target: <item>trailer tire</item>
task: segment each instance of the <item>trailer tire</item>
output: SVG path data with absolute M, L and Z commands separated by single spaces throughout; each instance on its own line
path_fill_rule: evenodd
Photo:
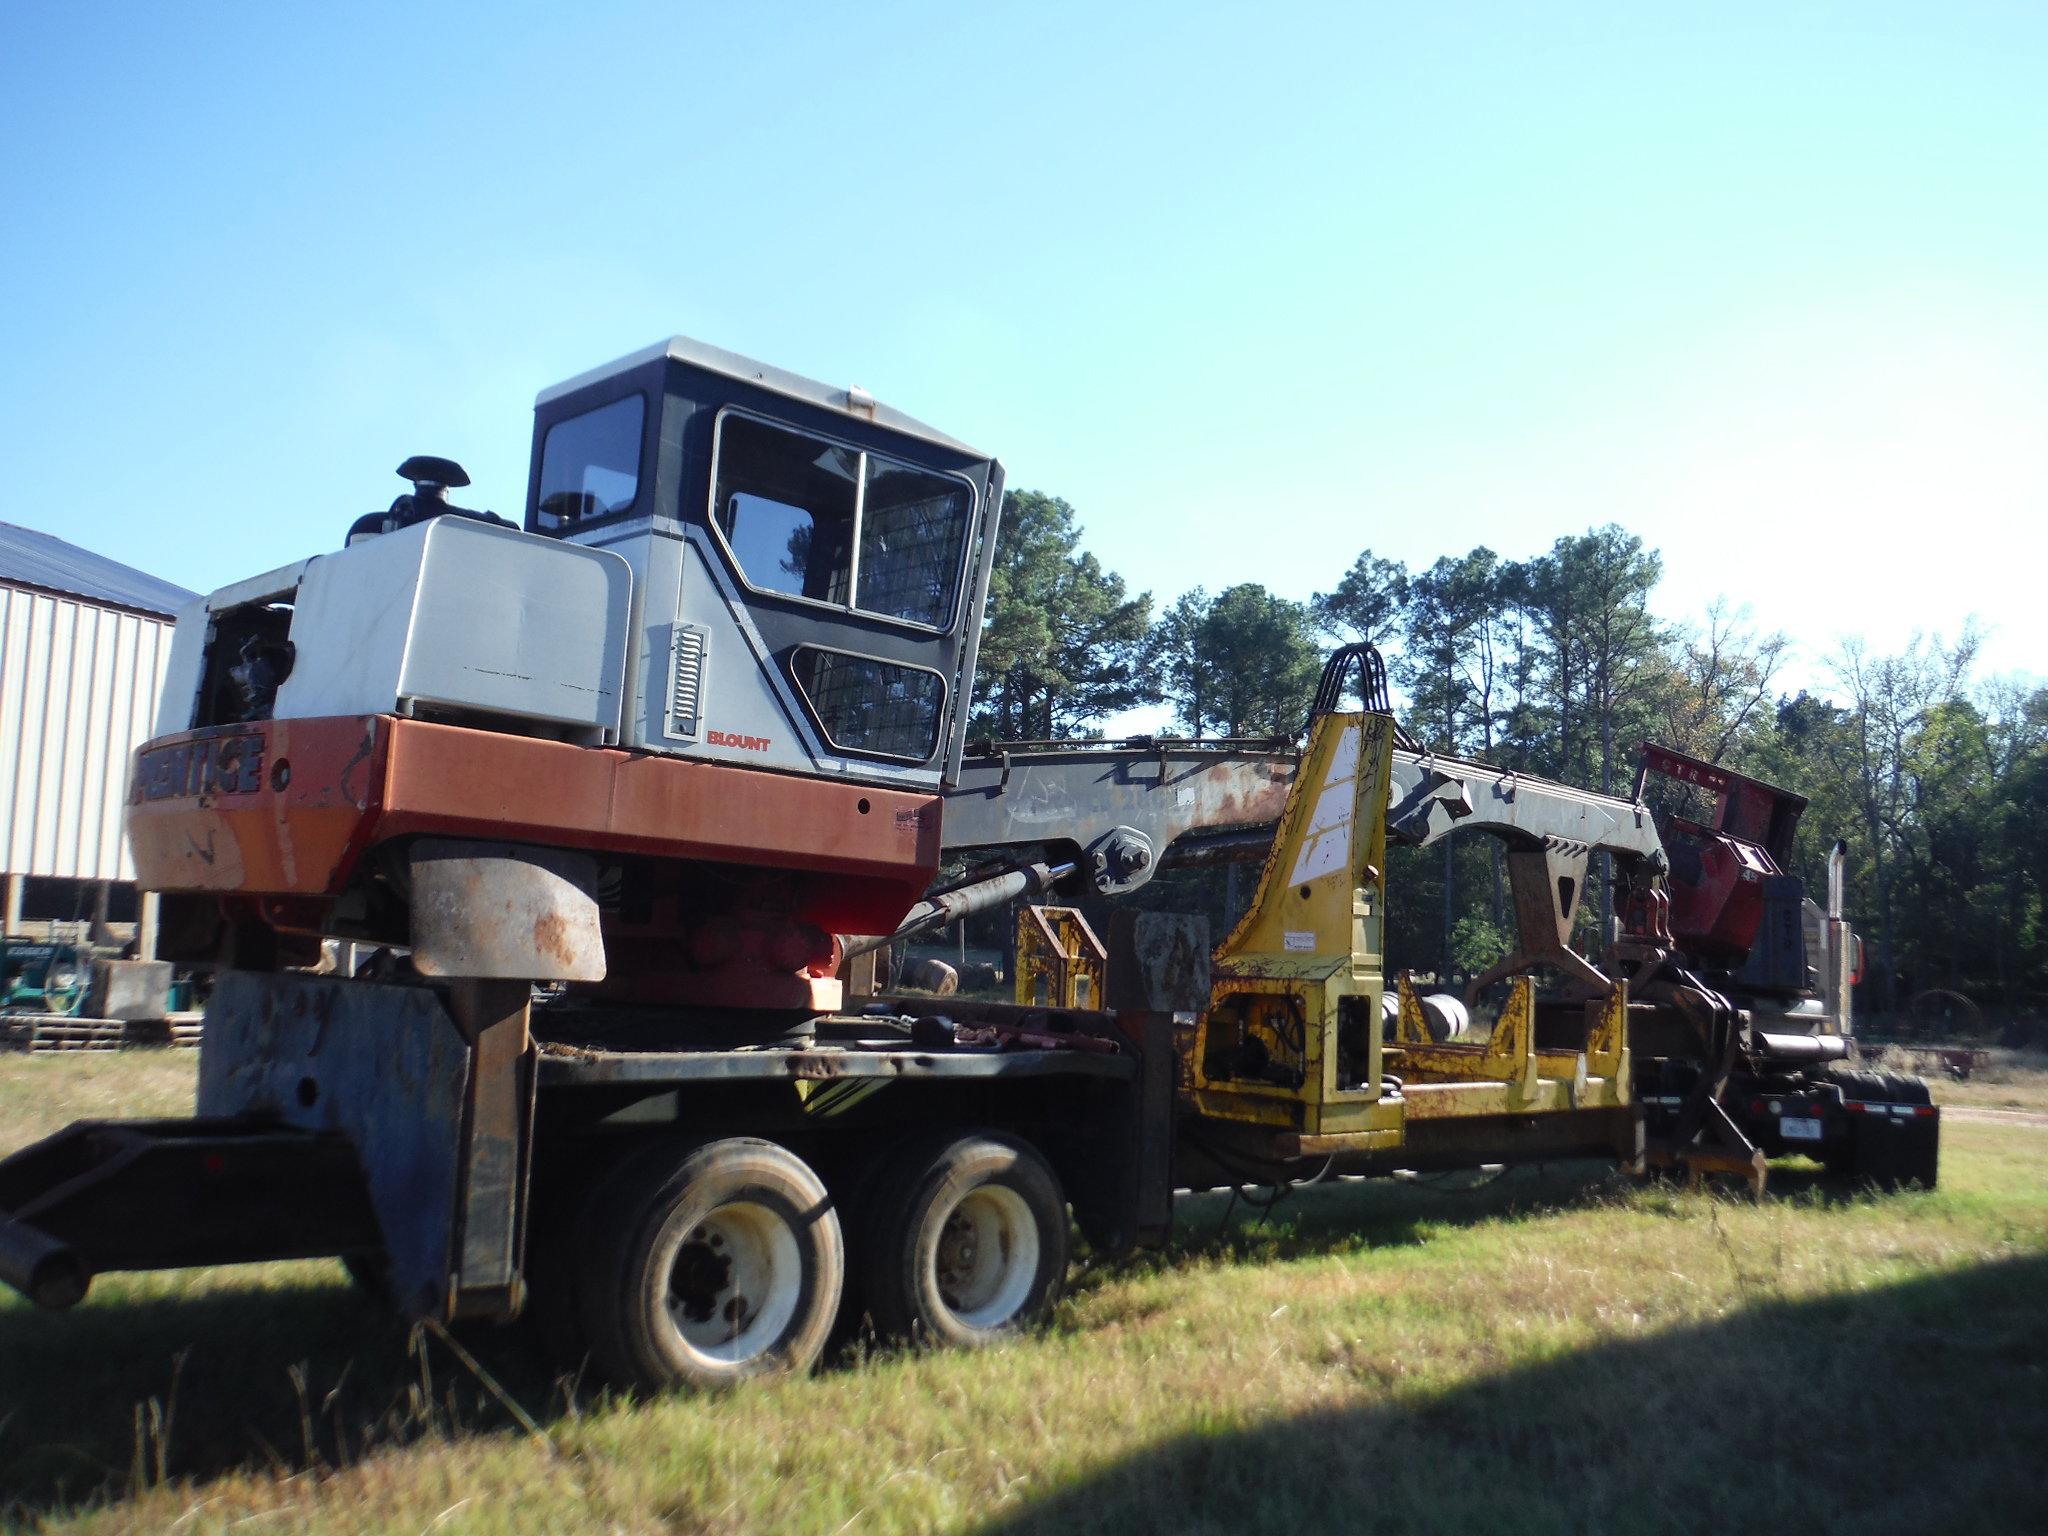
M 1849 1144 L 1829 1153 L 1824 1159 L 1828 1174 L 1889 1191 L 1908 1186 L 1938 1187 L 1939 1121 L 1917 1118 L 1903 1124 L 1882 1113 L 1856 1116 Z M 1880 1105 L 1923 1107 L 1933 1104 L 1930 1086 L 1919 1076 L 1889 1072 L 1846 1070 L 1829 1074 L 1848 1100 Z
M 578 1376 L 591 1368 L 591 1350 L 581 1298 L 591 1279 L 597 1232 L 628 1218 L 634 1195 L 620 1196 L 621 1188 L 656 1176 L 647 1170 L 653 1163 L 670 1170 L 695 1144 L 665 1139 L 642 1144 L 625 1156 L 572 1163 L 547 1183 L 535 1182 L 524 1265 L 529 1297 L 521 1319 L 544 1361 L 555 1371 Z
M 845 1255 L 839 1219 L 824 1185 L 807 1165 L 780 1145 L 752 1138 L 734 1138 L 632 1160 L 590 1215 L 577 1302 L 593 1360 L 607 1379 L 650 1393 L 679 1387 L 720 1388 L 754 1376 L 808 1370 L 819 1359 L 836 1316 L 845 1280 Z
M 1018 1138 L 991 1132 L 953 1133 L 912 1144 L 890 1162 L 878 1184 L 865 1233 L 863 1273 L 867 1308 L 878 1330 L 886 1335 L 952 1347 L 980 1347 L 1033 1328 L 1046 1320 L 1063 1290 L 1069 1251 L 1067 1206 L 1057 1175 L 1041 1154 Z
M 1827 1074 L 1828 1079 L 1842 1091 L 1846 1099 L 1873 1102 L 1889 1102 L 1889 1092 L 1884 1074 L 1869 1070 L 1841 1068 Z
M 1921 1106 L 1932 1104 L 1931 1090 L 1925 1079 L 1913 1074 L 1883 1073 L 1882 1077 L 1891 1103 Z

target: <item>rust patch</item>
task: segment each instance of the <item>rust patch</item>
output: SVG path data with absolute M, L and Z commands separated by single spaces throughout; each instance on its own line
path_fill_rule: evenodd
M 559 913 L 547 912 L 537 916 L 533 926 L 533 938 L 536 952 L 564 968 L 572 966 L 578 958 L 567 923 Z

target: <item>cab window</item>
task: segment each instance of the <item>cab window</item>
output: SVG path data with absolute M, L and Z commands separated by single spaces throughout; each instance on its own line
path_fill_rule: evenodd
M 859 453 L 744 417 L 729 417 L 720 424 L 717 524 L 749 584 L 763 590 L 844 606 L 850 605 L 855 524 L 860 480 Z
M 972 492 L 965 482 L 899 461 L 733 412 L 718 421 L 712 519 L 750 587 L 936 629 L 946 628 L 953 618 L 972 506 Z
M 920 762 L 928 760 L 937 746 L 945 699 L 945 684 L 936 672 L 817 647 L 797 647 L 790 659 L 790 671 L 830 745 L 840 751 Z
M 861 521 L 859 575 L 856 605 L 865 611 L 941 628 L 949 620 L 969 515 L 969 491 L 959 482 L 874 455 L 867 456 Z
M 629 513 L 637 502 L 645 405 L 642 395 L 634 394 L 554 424 L 544 437 L 537 509 L 537 531 L 566 531 L 596 520 Z

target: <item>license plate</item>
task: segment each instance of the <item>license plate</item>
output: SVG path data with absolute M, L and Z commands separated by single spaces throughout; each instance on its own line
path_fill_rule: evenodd
M 1823 1122 L 1817 1118 L 1787 1116 L 1780 1119 L 1780 1135 L 1787 1141 L 1819 1141 L 1823 1139 Z

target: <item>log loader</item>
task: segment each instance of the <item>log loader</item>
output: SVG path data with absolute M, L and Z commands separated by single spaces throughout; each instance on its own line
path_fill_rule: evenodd
M 1162 1239 L 1177 1190 L 1587 1155 L 1761 1171 L 1767 1150 L 1741 1118 L 1840 1123 L 1853 1094 L 1819 1070 L 1847 1022 L 1845 989 L 1809 1017 L 1803 969 L 1766 1020 L 1728 982 L 1754 946 L 1738 919 L 1708 922 L 1705 961 L 1673 914 L 1714 915 L 1644 797 L 1606 797 L 1427 752 L 1400 731 L 1369 647 L 1335 656 L 1299 741 L 966 748 L 966 724 L 1004 476 L 997 460 L 878 402 L 678 337 L 541 393 L 522 519 L 457 507 L 468 476 L 450 459 L 408 458 L 409 493 L 350 526 L 342 548 L 217 590 L 179 616 L 155 734 L 136 754 L 127 826 L 143 884 L 164 894 L 164 953 L 214 972 L 193 1118 L 82 1122 L 0 1162 L 0 1278 L 48 1308 L 76 1304 L 97 1272 L 333 1255 L 415 1320 L 534 1318 L 555 1349 L 633 1387 L 707 1386 L 812 1364 L 844 1317 L 890 1333 L 972 1346 L 1043 1319 L 1065 1281 L 1071 1221 L 1100 1252 Z M 1024 1006 L 877 995 L 859 981 L 874 949 L 993 905 L 1055 892 L 1129 893 L 1167 862 L 1222 853 L 1262 860 L 1257 898 L 1213 953 L 1204 923 L 1157 912 L 1118 917 L 1102 1006 Z M 1519 933 L 1500 1017 L 1487 1038 L 1447 1038 L 1409 980 L 1385 974 L 1386 846 L 1478 830 L 1504 841 Z M 1610 856 L 1629 923 L 1597 965 L 1571 945 L 1593 855 Z M 1773 844 L 1728 818 L 1687 824 L 1703 869 Z M 1910 1105 L 1897 1134 L 1930 1150 L 1937 1119 Z M 321 956 L 337 940 L 371 952 L 340 973 Z M 1755 808 L 1731 777 L 1729 818 Z

